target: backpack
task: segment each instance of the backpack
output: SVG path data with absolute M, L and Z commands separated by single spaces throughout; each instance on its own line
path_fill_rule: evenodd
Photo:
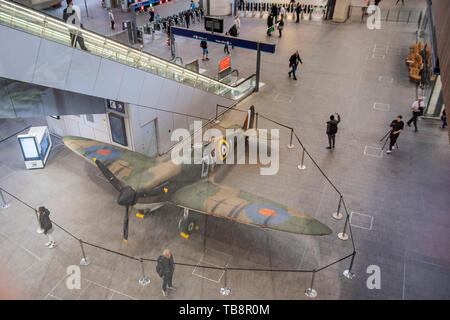
M 67 8 L 69 7 L 66 7 L 63 11 L 63 18 L 64 22 L 68 22 L 67 21 L 70 15 L 67 13 Z
M 161 278 L 163 275 L 163 261 L 164 257 L 163 256 L 159 256 L 157 260 L 156 271 Z
M 206 42 L 205 41 L 201 41 L 200 46 L 201 48 L 205 49 L 206 47 Z

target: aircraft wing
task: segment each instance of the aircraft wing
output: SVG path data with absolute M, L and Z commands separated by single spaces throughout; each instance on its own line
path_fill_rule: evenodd
M 175 165 L 170 161 L 166 162 L 159 161 L 155 158 L 148 157 L 139 153 L 109 144 L 85 138 L 74 136 L 65 136 L 63 139 L 64 144 L 70 149 L 84 158 L 91 163 L 95 165 L 94 159 L 100 160 L 111 172 L 113 176 L 125 184 L 137 191 L 144 190 L 158 185 L 165 181 L 182 170 L 180 167 Z
M 237 222 L 291 233 L 310 235 L 326 235 L 331 234 L 332 230 L 327 226 L 315 219 L 307 215 L 286 206 L 253 194 L 234 188 L 222 185 L 215 182 L 210 179 L 203 179 L 181 188 L 174 193 L 171 197 L 171 201 L 178 206 L 187 208 L 199 212 L 216 216 Z

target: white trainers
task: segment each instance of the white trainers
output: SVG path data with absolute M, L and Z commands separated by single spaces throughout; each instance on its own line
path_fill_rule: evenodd
M 50 241 L 46 243 L 45 244 L 46 248 L 47 247 L 51 245 L 53 243 Z
M 176 289 L 176 287 L 172 286 L 170 286 L 167 288 L 175 291 Z
M 163 290 L 162 291 L 163 294 L 166 298 L 168 296 L 167 292 Z
M 48 248 L 51 249 L 57 246 L 56 242 L 52 242 Z
M 393 151 L 390 150 L 387 150 L 386 153 L 389 154 Z

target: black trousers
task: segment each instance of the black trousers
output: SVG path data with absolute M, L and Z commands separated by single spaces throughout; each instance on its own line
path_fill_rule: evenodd
M 229 54 L 229 50 L 228 45 L 225 45 L 224 48 L 224 53 L 225 53 Z
M 296 23 L 299 23 L 300 13 L 301 12 L 297 12 L 297 16 Z
M 335 143 L 335 134 L 327 134 L 328 136 L 329 144 L 330 148 L 333 147 L 334 149 Z
M 417 119 L 420 114 L 421 113 L 415 112 L 411 113 L 413 114 L 411 119 L 407 121 L 407 124 L 410 125 L 412 121 L 413 122 L 415 129 L 416 132 L 417 130 Z
M 84 43 L 84 40 L 82 36 L 73 34 L 70 34 L 71 39 L 71 43 L 73 47 L 76 47 L 76 43 L 78 43 L 78 44 L 82 50 L 88 51 Z
M 167 273 L 163 275 L 163 279 L 162 288 L 163 291 L 166 291 L 167 287 L 172 287 L 172 281 L 173 273 Z
M 394 146 L 399 135 L 400 134 L 392 134 L 391 132 L 390 137 L 390 141 L 389 150 L 392 150 L 393 145 Z
M 114 30 L 115 28 L 114 29 L 115 21 L 111 21 L 111 29 Z

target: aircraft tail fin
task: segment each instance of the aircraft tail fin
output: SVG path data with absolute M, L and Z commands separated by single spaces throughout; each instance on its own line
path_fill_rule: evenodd
M 254 127 L 255 117 L 255 109 L 253 105 L 248 109 L 247 114 L 242 129 L 245 131 Z

